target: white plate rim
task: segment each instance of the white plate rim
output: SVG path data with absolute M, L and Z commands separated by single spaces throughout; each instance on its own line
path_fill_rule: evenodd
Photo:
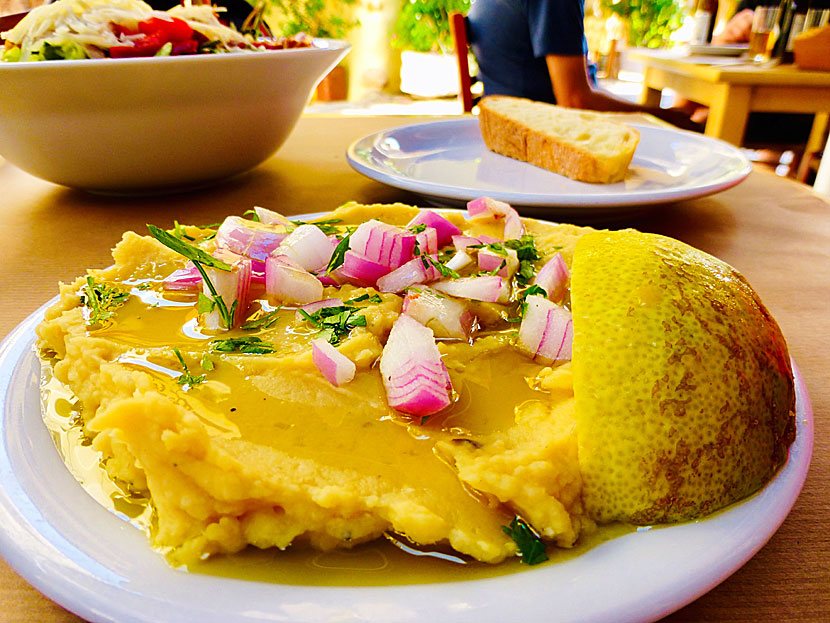
M 787 464 L 760 493 L 705 520 L 620 536 L 568 561 L 497 578 L 453 583 L 384 587 L 313 587 L 278 585 L 185 573 L 171 569 L 147 546 L 143 534 L 90 499 L 65 468 L 40 418 L 37 373 L 39 364 L 33 349 L 34 331 L 52 300 L 28 317 L 0 343 L 0 511 L 0 554 L 20 575 L 49 598 L 92 623 L 173 623 L 196 618 L 207 623 L 360 621 L 366 623 L 413 622 L 504 622 L 520 610 L 526 623 L 543 623 L 556 611 L 558 621 L 602 622 L 612 620 L 620 623 L 656 620 L 686 605 L 727 578 L 760 550 L 783 522 L 797 498 L 807 474 L 813 446 L 813 416 L 803 379 L 795 364 L 798 430 Z M 150 561 L 149 585 L 157 592 L 148 593 L 142 585 L 148 578 L 129 577 L 134 561 L 117 551 L 106 561 L 89 555 L 90 539 L 123 541 Z M 40 495 L 54 496 L 54 504 L 71 503 L 62 521 L 56 522 L 42 511 Z M 40 483 L 39 460 L 47 466 L 63 468 L 56 482 Z M 33 418 L 28 417 L 33 394 L 39 406 Z M 91 517 L 101 525 L 79 526 L 74 524 Z M 35 434 L 21 437 L 22 425 Z M 637 573 L 629 573 L 635 560 Z
M 665 137 L 687 137 L 701 144 L 715 146 L 729 153 L 741 165 L 731 175 L 710 183 L 688 187 L 668 188 L 661 190 L 614 192 L 612 188 L 607 194 L 590 194 L 587 199 L 577 193 L 558 194 L 552 193 L 545 194 L 494 190 L 430 182 L 399 174 L 368 162 L 358 154 L 360 150 L 369 149 L 381 138 L 398 132 L 439 127 L 447 133 L 462 130 L 472 124 L 479 125 L 476 117 L 464 117 L 457 119 L 443 120 L 404 125 L 373 132 L 352 142 L 346 150 L 346 158 L 352 168 L 365 176 L 388 185 L 421 195 L 433 203 L 456 206 L 484 194 L 509 203 L 515 207 L 546 208 L 546 212 L 552 215 L 562 213 L 573 214 L 577 211 L 588 215 L 592 212 L 626 211 L 650 208 L 654 205 L 701 197 L 731 188 L 747 177 L 752 169 L 752 163 L 741 151 L 732 145 L 719 139 L 684 130 L 631 122 L 626 122 L 644 134 L 654 134 Z

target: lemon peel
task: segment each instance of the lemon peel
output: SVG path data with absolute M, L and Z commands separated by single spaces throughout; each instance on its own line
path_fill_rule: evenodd
M 583 500 L 589 516 L 601 522 L 620 520 L 643 524 L 686 520 L 712 512 L 758 490 L 786 459 L 787 449 L 794 437 L 794 394 L 789 356 L 781 331 L 744 277 L 726 263 L 680 242 L 663 236 L 629 231 L 588 233 L 577 242 L 572 269 L 573 362 L 580 468 L 583 478 Z

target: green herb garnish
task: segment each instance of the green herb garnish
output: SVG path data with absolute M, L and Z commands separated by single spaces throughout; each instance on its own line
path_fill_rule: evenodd
M 516 278 L 517 282 L 521 285 L 527 285 L 535 274 L 535 268 L 533 262 L 537 261 L 541 259 L 535 247 L 535 240 L 533 236 L 529 235 L 524 235 L 519 239 L 513 239 L 504 241 L 503 245 L 508 248 L 515 250 L 520 263 Z
M 184 371 L 181 375 L 177 377 L 176 381 L 179 385 L 192 387 L 205 381 L 206 375 L 193 376 L 190 372 L 188 367 L 183 358 L 178 348 L 174 346 L 173 351 L 181 364 Z
M 349 249 L 349 240 L 351 235 L 351 231 L 342 238 L 335 248 L 326 268 L 325 275 L 329 274 L 335 270 L 343 264 L 345 259 L 345 254 Z
M 382 303 L 382 298 L 377 294 L 371 295 L 364 293 L 364 294 L 345 301 L 344 304 L 347 305 L 355 303 L 362 302 Z
M 251 221 L 257 222 L 261 222 L 261 220 L 259 216 L 255 210 L 251 209 L 250 209 L 246 211 L 245 211 L 242 216 L 244 217 L 248 217 L 249 215 Z
M 548 560 L 545 544 L 533 530 L 528 525 L 528 524 L 518 517 L 514 517 L 509 526 L 502 526 L 502 531 L 515 542 L 519 550 L 519 555 L 523 564 L 534 565 L 544 562 Z
M 113 316 L 116 310 L 124 304 L 129 296 L 129 292 L 101 283 L 96 283 L 92 276 L 87 276 L 86 283 L 81 292 L 81 303 L 87 307 L 90 311 L 87 321 L 88 326 L 99 325 Z
M 259 316 L 249 321 L 241 326 L 241 329 L 246 330 L 264 329 L 270 327 L 279 320 L 278 314 L 281 308 L 281 307 L 277 309 Z
M 184 228 L 177 220 L 174 220 L 174 236 L 180 239 L 185 240 L 194 241 L 194 238 L 185 233 Z
M 421 258 L 422 263 L 425 269 L 427 269 L 431 266 L 437 270 L 443 277 L 454 279 L 459 279 L 460 277 L 459 273 L 436 260 L 435 258 L 424 254 Z
M 215 369 L 215 365 L 213 361 L 210 357 L 208 353 L 204 353 L 201 362 L 201 366 L 204 370 L 211 371 Z
M 367 327 L 367 318 L 363 315 L 358 315 L 358 310 L 348 305 L 321 308 L 312 314 L 300 309 L 298 310 L 305 320 L 319 330 L 318 335 L 334 345 L 338 344 L 354 327 Z
M 409 230 L 410 231 L 416 234 L 424 232 L 428 226 L 424 223 L 418 223 L 420 224 L 413 225 L 408 228 Z
M 198 248 L 184 241 L 154 225 L 148 224 L 148 229 L 154 238 L 167 247 L 192 261 L 202 277 L 211 294 L 212 298 L 202 293 L 199 294 L 198 311 L 203 314 L 217 308 L 227 329 L 231 329 L 233 325 L 233 318 L 239 301 L 235 301 L 229 310 L 223 299 L 217 292 L 204 267 L 207 266 L 225 271 L 231 271 L 233 267 Z
M 219 352 L 238 352 L 248 354 L 268 354 L 276 352 L 276 346 L 257 337 L 252 336 L 250 337 L 228 338 L 229 339 L 213 340 L 210 343 L 213 350 Z
M 327 235 L 335 234 L 339 232 L 339 228 L 333 225 L 336 223 L 341 223 L 343 219 L 333 218 L 331 219 L 326 219 L 308 222 L 299 220 L 291 220 L 292 223 L 298 226 L 306 224 L 316 225 L 321 231 Z

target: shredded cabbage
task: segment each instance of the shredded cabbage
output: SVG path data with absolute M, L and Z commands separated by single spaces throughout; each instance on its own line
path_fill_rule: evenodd
M 139 23 L 153 17 L 168 19 L 174 16 L 187 22 L 190 27 L 212 43 L 211 52 L 234 52 L 256 50 L 252 39 L 221 23 L 215 13 L 224 10 L 210 5 L 177 6 L 167 11 L 157 11 L 141 0 L 58 0 L 53 3 L 40 6 L 34 9 L 12 29 L 3 33 L 3 37 L 14 46 L 3 54 L 2 60 L 34 61 L 48 58 L 44 53 L 45 46 L 73 51 L 69 58 L 102 58 L 110 47 L 132 45 L 136 35 L 117 35 L 112 25 L 118 25 L 129 31 L 136 31 Z M 78 56 L 78 48 L 85 52 L 85 56 Z

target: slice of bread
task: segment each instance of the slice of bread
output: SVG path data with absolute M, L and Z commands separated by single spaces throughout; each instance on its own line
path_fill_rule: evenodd
M 631 126 L 610 119 L 603 113 L 574 109 L 509 96 L 489 96 L 482 99 L 479 105 L 479 123 L 482 136 L 488 149 L 497 153 L 533 164 L 579 181 L 597 183 L 614 183 L 624 179 L 640 138 L 639 132 Z

